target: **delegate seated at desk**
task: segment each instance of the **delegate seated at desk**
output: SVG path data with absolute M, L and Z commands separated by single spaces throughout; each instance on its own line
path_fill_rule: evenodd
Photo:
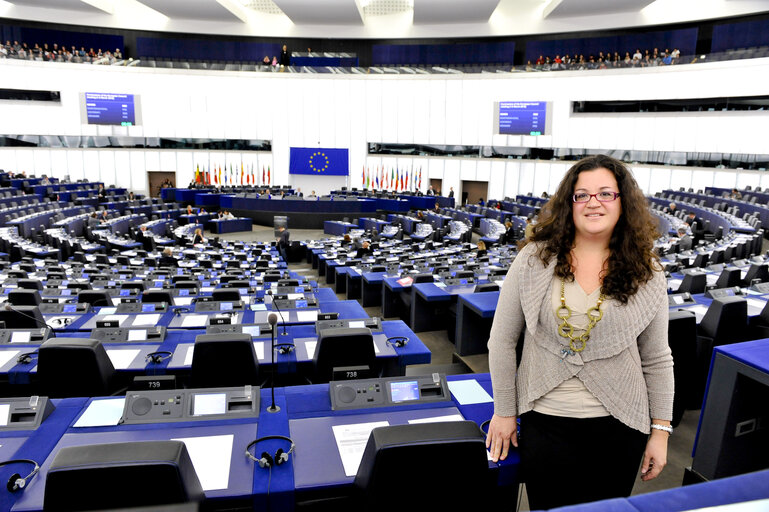
M 687 229 L 683 227 L 679 227 L 677 231 L 679 236 L 678 246 L 680 251 L 686 251 L 692 249 L 693 243 L 691 236 L 687 233 Z

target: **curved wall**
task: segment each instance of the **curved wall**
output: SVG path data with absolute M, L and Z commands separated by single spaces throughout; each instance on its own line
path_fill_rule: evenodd
M 741 153 L 766 153 L 766 134 L 769 130 L 769 112 L 700 112 L 669 114 L 571 114 L 571 102 L 583 100 L 624 100 L 755 95 L 764 94 L 769 80 L 769 58 L 660 68 L 548 73 L 402 76 L 312 75 L 185 71 L 0 61 L 0 88 L 61 90 L 61 104 L 50 105 L 25 102 L 0 102 L 0 134 L 61 135 L 81 136 L 212 137 L 272 140 L 272 154 L 208 151 L 98 150 L 0 148 L 0 168 L 98 180 L 137 190 L 147 189 L 146 170 L 175 171 L 180 184 L 190 181 L 196 165 L 270 167 L 277 183 L 286 183 L 323 192 L 345 184 L 344 178 L 289 177 L 287 172 L 290 146 L 350 148 L 350 186 L 360 186 L 363 167 L 423 168 L 423 178 L 444 179 L 442 190 L 460 190 L 462 180 L 489 181 L 489 197 L 553 189 L 569 163 L 461 158 L 406 158 L 367 156 L 368 142 L 447 144 Z M 636 169 L 641 184 L 651 193 L 665 188 L 761 184 L 765 173 L 646 167 Z M 141 97 L 143 125 L 128 128 L 81 125 L 80 96 L 82 92 L 134 93 Z M 538 137 L 494 135 L 494 102 L 506 100 L 551 101 L 552 105 L 552 134 Z

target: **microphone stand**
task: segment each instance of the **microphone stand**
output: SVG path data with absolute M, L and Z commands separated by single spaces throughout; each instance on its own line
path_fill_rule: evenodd
M 271 357 L 272 361 L 271 376 L 271 397 L 272 401 L 271 406 L 267 408 L 267 411 L 271 413 L 276 413 L 280 411 L 280 408 L 275 403 L 274 386 L 275 388 L 275 332 L 277 321 L 277 316 L 272 312 L 268 317 L 268 321 L 271 325 Z
M 286 323 L 281 311 L 280 310 L 275 301 L 274 295 L 271 289 L 267 291 L 267 294 L 273 297 L 272 305 L 273 305 L 280 316 L 283 326 L 283 331 L 280 336 L 285 336 L 287 335 L 286 328 Z

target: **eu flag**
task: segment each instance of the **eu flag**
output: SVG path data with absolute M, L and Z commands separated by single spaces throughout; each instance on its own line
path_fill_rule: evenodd
M 308 148 L 290 147 L 290 157 L 289 174 L 306 174 L 318 176 L 347 176 L 349 173 L 349 149 L 323 148 Z

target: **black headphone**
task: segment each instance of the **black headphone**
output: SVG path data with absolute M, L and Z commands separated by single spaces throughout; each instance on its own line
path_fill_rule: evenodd
M 145 356 L 145 361 L 149 363 L 157 364 L 161 364 L 165 360 L 169 359 L 173 356 L 173 352 L 169 351 L 157 351 L 149 353 Z
M 181 316 L 182 313 L 188 313 L 192 310 L 186 307 L 175 307 L 173 310 L 175 316 Z
M 409 342 L 409 338 L 405 336 L 393 336 L 386 339 L 386 344 L 399 348 L 406 346 Z
M 28 364 L 32 363 L 33 360 L 38 354 L 37 350 L 33 352 L 23 353 L 17 357 L 16 362 L 19 364 Z
M 278 466 L 286 463 L 289 459 L 290 454 L 295 450 L 295 445 L 292 439 L 286 436 L 276 435 L 270 435 L 258 438 L 250 443 L 246 448 L 245 455 L 254 462 L 258 463 L 261 468 L 271 468 L 273 465 Z M 282 448 L 279 448 L 274 455 L 270 455 L 267 451 L 261 453 L 261 458 L 258 459 L 249 451 L 251 447 L 263 441 L 276 439 L 281 440 L 291 443 L 288 452 L 284 452 Z
M 15 492 L 25 487 L 28 480 L 34 477 L 39 472 L 40 468 L 39 464 L 33 460 L 29 459 L 14 459 L 0 462 L 0 467 L 12 464 L 19 463 L 30 464 L 34 466 L 34 469 L 26 476 L 22 478 L 20 474 L 18 473 L 13 474 L 9 479 L 6 486 L 9 492 Z
M 278 348 L 278 353 L 283 355 L 288 354 L 289 354 L 295 350 L 295 344 L 284 343 L 282 344 L 278 344 L 274 345 Z

